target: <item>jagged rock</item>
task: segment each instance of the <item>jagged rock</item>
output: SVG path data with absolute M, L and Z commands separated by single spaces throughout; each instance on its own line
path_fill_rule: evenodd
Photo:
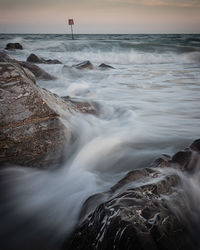
M 93 104 L 87 101 L 82 100 L 78 98 L 72 98 L 68 96 L 64 97 L 62 97 L 65 101 L 69 102 L 76 108 L 81 112 L 84 113 L 90 114 L 97 115 L 98 113 L 97 109 L 95 108 Z
M 28 69 L 34 74 L 36 78 L 44 80 L 55 80 L 56 78 L 56 77 L 48 73 L 42 69 L 38 66 L 34 64 L 28 62 L 18 61 L 12 58 L 5 53 L 4 52 L 0 52 L 0 62 L 7 62 L 20 64 L 22 66 Z
M 182 217 L 178 216 L 170 201 L 170 197 L 177 201 L 182 209 L 187 205 L 180 198 L 179 194 L 174 187 L 178 187 L 181 181 L 180 177 L 177 172 L 172 170 L 176 168 L 189 173 L 196 167 L 196 162 L 200 161 L 199 140 L 197 140 L 188 148 L 175 154 L 171 159 L 168 155 L 163 155 L 153 163 L 149 168 L 140 169 L 129 172 L 126 176 L 110 189 L 106 192 L 94 195 L 88 198 L 84 204 L 81 211 L 79 223 L 73 234 L 65 243 L 63 249 L 74 250 L 80 249 L 84 250 L 88 249 L 93 250 L 122 250 L 126 249 L 149 250 L 158 250 L 162 249 L 167 250 L 185 250 L 190 249 L 194 250 L 199 249 L 198 240 L 190 228 Z M 185 207 L 186 212 L 189 209 Z
M 115 68 L 109 65 L 103 63 L 98 66 L 100 68 L 107 69 L 105 68 L 115 69 Z
M 58 60 L 54 59 L 53 60 L 51 59 L 47 60 L 43 58 L 41 58 L 36 55 L 32 53 L 32 55 L 31 53 L 27 59 L 27 62 L 37 63 L 50 64 L 61 64 L 63 63 Z
M 71 128 L 67 125 L 67 119 L 75 109 L 71 104 L 66 102 L 54 94 L 36 85 L 34 75 L 27 69 L 15 63 L 2 62 L 0 65 L 0 134 L 0 166 L 4 163 L 11 163 L 28 166 L 45 167 L 59 162 L 63 155 L 64 146 L 72 140 Z M 65 124 L 62 120 L 66 120 Z
M 90 69 L 90 70 L 94 69 L 94 68 L 93 64 L 89 61 L 88 60 L 83 62 L 82 63 L 71 66 L 77 69 Z
M 21 44 L 19 43 L 9 43 L 7 44 L 5 49 L 8 50 L 15 50 L 16 49 L 23 50 L 23 48 Z

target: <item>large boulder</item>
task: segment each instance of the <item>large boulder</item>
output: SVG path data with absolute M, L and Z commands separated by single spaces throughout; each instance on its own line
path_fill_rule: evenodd
M 72 139 L 71 129 L 67 121 L 68 118 L 75 109 L 71 105 L 54 94 L 36 85 L 34 75 L 27 69 L 16 63 L 1 62 L 0 65 L 0 134 L 0 163 L 1 167 L 5 163 L 10 163 L 28 166 L 45 167 L 54 164 L 59 163 L 62 158 L 65 148 Z
M 56 78 L 56 77 L 48 73 L 44 70 L 42 69 L 38 66 L 29 62 L 19 61 L 16 60 L 12 58 L 5 53 L 0 51 L 0 62 L 6 62 L 15 63 L 19 64 L 25 68 L 29 69 L 35 76 L 37 79 L 46 80 L 55 80 Z
M 176 154 L 171 159 L 168 155 L 163 155 L 147 168 L 135 170 L 130 172 L 121 180 L 109 190 L 106 192 L 94 195 L 87 200 L 84 204 L 80 216 L 79 224 L 69 240 L 68 239 L 64 245 L 63 249 L 73 250 L 77 249 L 86 250 L 115 250 L 133 249 L 140 250 L 176 250 L 199 249 L 198 232 L 193 232 L 197 229 L 192 225 L 198 222 L 191 218 L 191 214 L 186 213 L 190 210 L 187 203 L 178 191 L 180 189 L 182 180 L 181 175 L 176 171 L 184 171 L 190 174 L 196 170 L 200 159 L 199 140 L 197 140 L 188 148 Z M 182 216 L 177 212 L 178 208 L 181 212 Z
M 37 63 L 50 64 L 62 64 L 62 62 L 58 61 L 60 60 L 54 59 L 49 59 L 47 60 L 43 58 L 39 57 L 36 55 L 32 53 L 32 54 L 29 55 L 27 59 L 27 62 Z
M 5 49 L 8 50 L 14 50 L 18 49 L 19 50 L 23 50 L 23 48 L 21 44 L 19 43 L 9 43 L 7 44 Z

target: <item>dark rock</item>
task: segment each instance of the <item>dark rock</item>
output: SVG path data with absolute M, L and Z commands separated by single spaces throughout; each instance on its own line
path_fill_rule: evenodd
M 90 69 L 90 70 L 94 69 L 94 67 L 90 61 L 85 61 L 79 64 L 78 64 L 71 66 L 77 69 Z
M 2 62 L 0 65 L 0 129 L 0 166 L 4 163 L 8 163 L 23 165 L 27 166 L 46 167 L 52 164 L 58 163 L 62 158 L 65 145 L 71 141 L 73 136 L 67 122 L 64 125 L 63 120 L 68 118 L 75 109 L 71 104 L 64 101 L 62 99 L 46 90 L 43 89 L 36 85 L 34 75 L 27 69 L 15 63 L 10 63 Z
M 171 158 L 169 155 L 164 154 L 162 155 L 154 161 L 151 165 L 151 167 L 168 167 L 170 166 L 170 162 Z
M 200 167 L 199 162 L 200 144 L 200 140 L 198 139 L 192 143 L 190 147 L 176 153 L 172 158 L 171 162 L 174 164 L 178 165 L 178 166 L 182 171 L 186 171 L 190 173 L 194 173 L 195 171 L 199 170 Z
M 48 73 L 36 65 L 28 62 L 18 62 L 19 64 L 25 68 L 29 69 L 38 79 L 47 80 L 53 80 L 57 79 L 56 77 Z
M 24 62 L 18 61 L 12 58 L 5 53 L 4 52 L 0 52 L 0 62 L 8 62 L 12 63 L 19 64 L 25 68 L 29 69 L 35 76 L 36 78 L 44 80 L 55 80 L 56 78 L 56 77 L 48 73 L 42 69 L 38 66 L 34 64 L 28 62 Z
M 40 59 L 42 58 L 40 58 L 34 54 L 32 52 L 32 55 L 31 53 L 27 59 L 27 62 L 38 63 L 42 63 L 44 62 Z
M 74 106 L 77 109 L 82 113 L 84 113 L 96 115 L 98 114 L 97 110 L 92 103 L 89 102 L 78 98 L 72 98 L 68 96 L 64 97 L 62 97 L 63 99 L 64 100 L 71 103 L 73 107 Z
M 195 140 L 190 147 L 191 149 L 195 151 L 200 152 L 200 139 L 196 140 Z
M 191 161 L 192 153 L 190 150 L 182 150 L 184 151 L 177 152 L 172 158 L 172 162 L 178 164 L 179 164 L 182 169 L 182 170 L 186 170 L 187 169 L 188 171 L 188 166 Z
M 105 68 L 115 69 L 115 68 L 109 65 L 103 63 L 98 66 L 100 68 L 107 69 Z
M 8 50 L 15 50 L 16 49 L 23 50 L 23 48 L 21 44 L 19 43 L 9 43 L 7 44 L 5 49 Z
M 49 59 L 47 60 L 43 58 L 41 58 L 36 55 L 32 53 L 32 55 L 31 53 L 27 59 L 27 62 L 36 63 L 51 64 L 61 64 L 63 63 L 58 60 L 54 59 L 55 60 Z
M 174 249 L 185 250 L 190 249 L 194 250 L 199 249 L 198 240 L 189 228 L 185 220 L 177 214 L 170 201 L 170 196 L 179 203 L 182 203 L 180 207 L 184 210 L 185 203 L 181 200 L 178 193 L 175 188 L 179 186 L 181 182 L 180 178 L 172 168 L 179 166 L 179 169 L 190 172 L 191 170 L 191 164 L 194 164 L 193 155 L 200 160 L 200 155 L 196 150 L 199 145 L 199 139 L 193 143 L 191 147 L 175 154 L 172 159 L 167 155 L 163 155 L 151 164 L 149 168 L 140 169 L 129 172 L 126 176 L 110 189 L 106 192 L 89 197 L 84 204 L 81 212 L 79 224 L 70 238 L 65 243 L 63 249 L 73 250 L 78 249 L 84 250 L 88 249 L 103 250 L 110 250 L 115 249 L 122 250 L 126 249 L 149 250 L 161 250 L 159 249 L 170 250 Z M 196 152 L 192 151 L 192 147 Z
M 58 61 L 60 60 L 54 59 L 46 59 L 48 60 L 42 59 L 45 60 L 46 65 L 47 64 L 62 64 L 62 62 Z

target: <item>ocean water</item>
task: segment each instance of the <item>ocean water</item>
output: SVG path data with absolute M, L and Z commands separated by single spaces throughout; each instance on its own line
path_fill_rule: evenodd
M 95 70 L 78 70 L 69 68 L 63 72 L 63 65 L 38 65 L 59 79 L 52 81 L 37 81 L 37 84 L 61 96 L 71 96 L 94 102 L 99 111 L 99 116 L 77 114 L 70 118 L 71 127 L 79 136 L 72 150 L 71 155 L 60 168 L 53 171 L 47 170 L 43 171 L 19 167 L 11 168 L 1 174 L 9 177 L 3 178 L 7 188 L 5 192 L 4 205 L 0 207 L 0 217 L 4 219 L 0 227 L 0 236 L 4 238 L 9 237 L 10 243 L 4 243 L 8 249 L 17 246 L 22 248 L 31 242 L 34 249 L 43 244 L 49 249 L 54 249 L 73 229 L 77 222 L 79 212 L 83 203 L 90 195 L 107 190 L 129 171 L 138 168 L 146 167 L 157 157 L 163 153 L 171 155 L 190 144 L 194 140 L 200 137 L 199 129 L 200 125 L 200 35 L 75 35 L 75 40 L 71 40 L 71 35 L 0 34 L 0 49 L 4 49 L 8 42 L 20 42 L 25 49 L 21 51 L 9 51 L 8 54 L 18 60 L 26 60 L 30 53 L 34 53 L 46 59 L 57 59 L 69 66 L 88 60 L 95 66 Z M 102 63 L 110 64 L 114 69 L 101 70 L 97 67 Z

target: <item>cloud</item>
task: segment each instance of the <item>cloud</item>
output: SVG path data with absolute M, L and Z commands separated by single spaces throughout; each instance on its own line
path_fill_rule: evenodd
M 200 1 L 198 0 L 109 0 L 110 2 L 117 3 L 121 3 L 135 5 L 147 6 L 154 7 L 161 7 L 159 6 L 166 7 L 171 7 L 188 8 L 200 8 Z
M 174 0 L 176 1 L 172 0 L 141 0 L 141 2 L 143 5 L 156 6 L 176 7 L 185 8 L 193 8 L 200 7 L 200 3 L 199 0 L 198 1 L 194 0 L 187 1 L 181 0 Z
M 0 8 L 9 10 L 10 9 L 26 9 L 33 8 L 58 7 L 60 6 L 68 8 L 68 7 L 77 6 L 95 7 L 96 6 L 118 7 L 123 5 L 124 6 L 135 6 L 158 7 L 163 7 L 186 8 L 200 8 L 200 0 L 100 0 L 102 1 L 96 0 L 0 0 Z

